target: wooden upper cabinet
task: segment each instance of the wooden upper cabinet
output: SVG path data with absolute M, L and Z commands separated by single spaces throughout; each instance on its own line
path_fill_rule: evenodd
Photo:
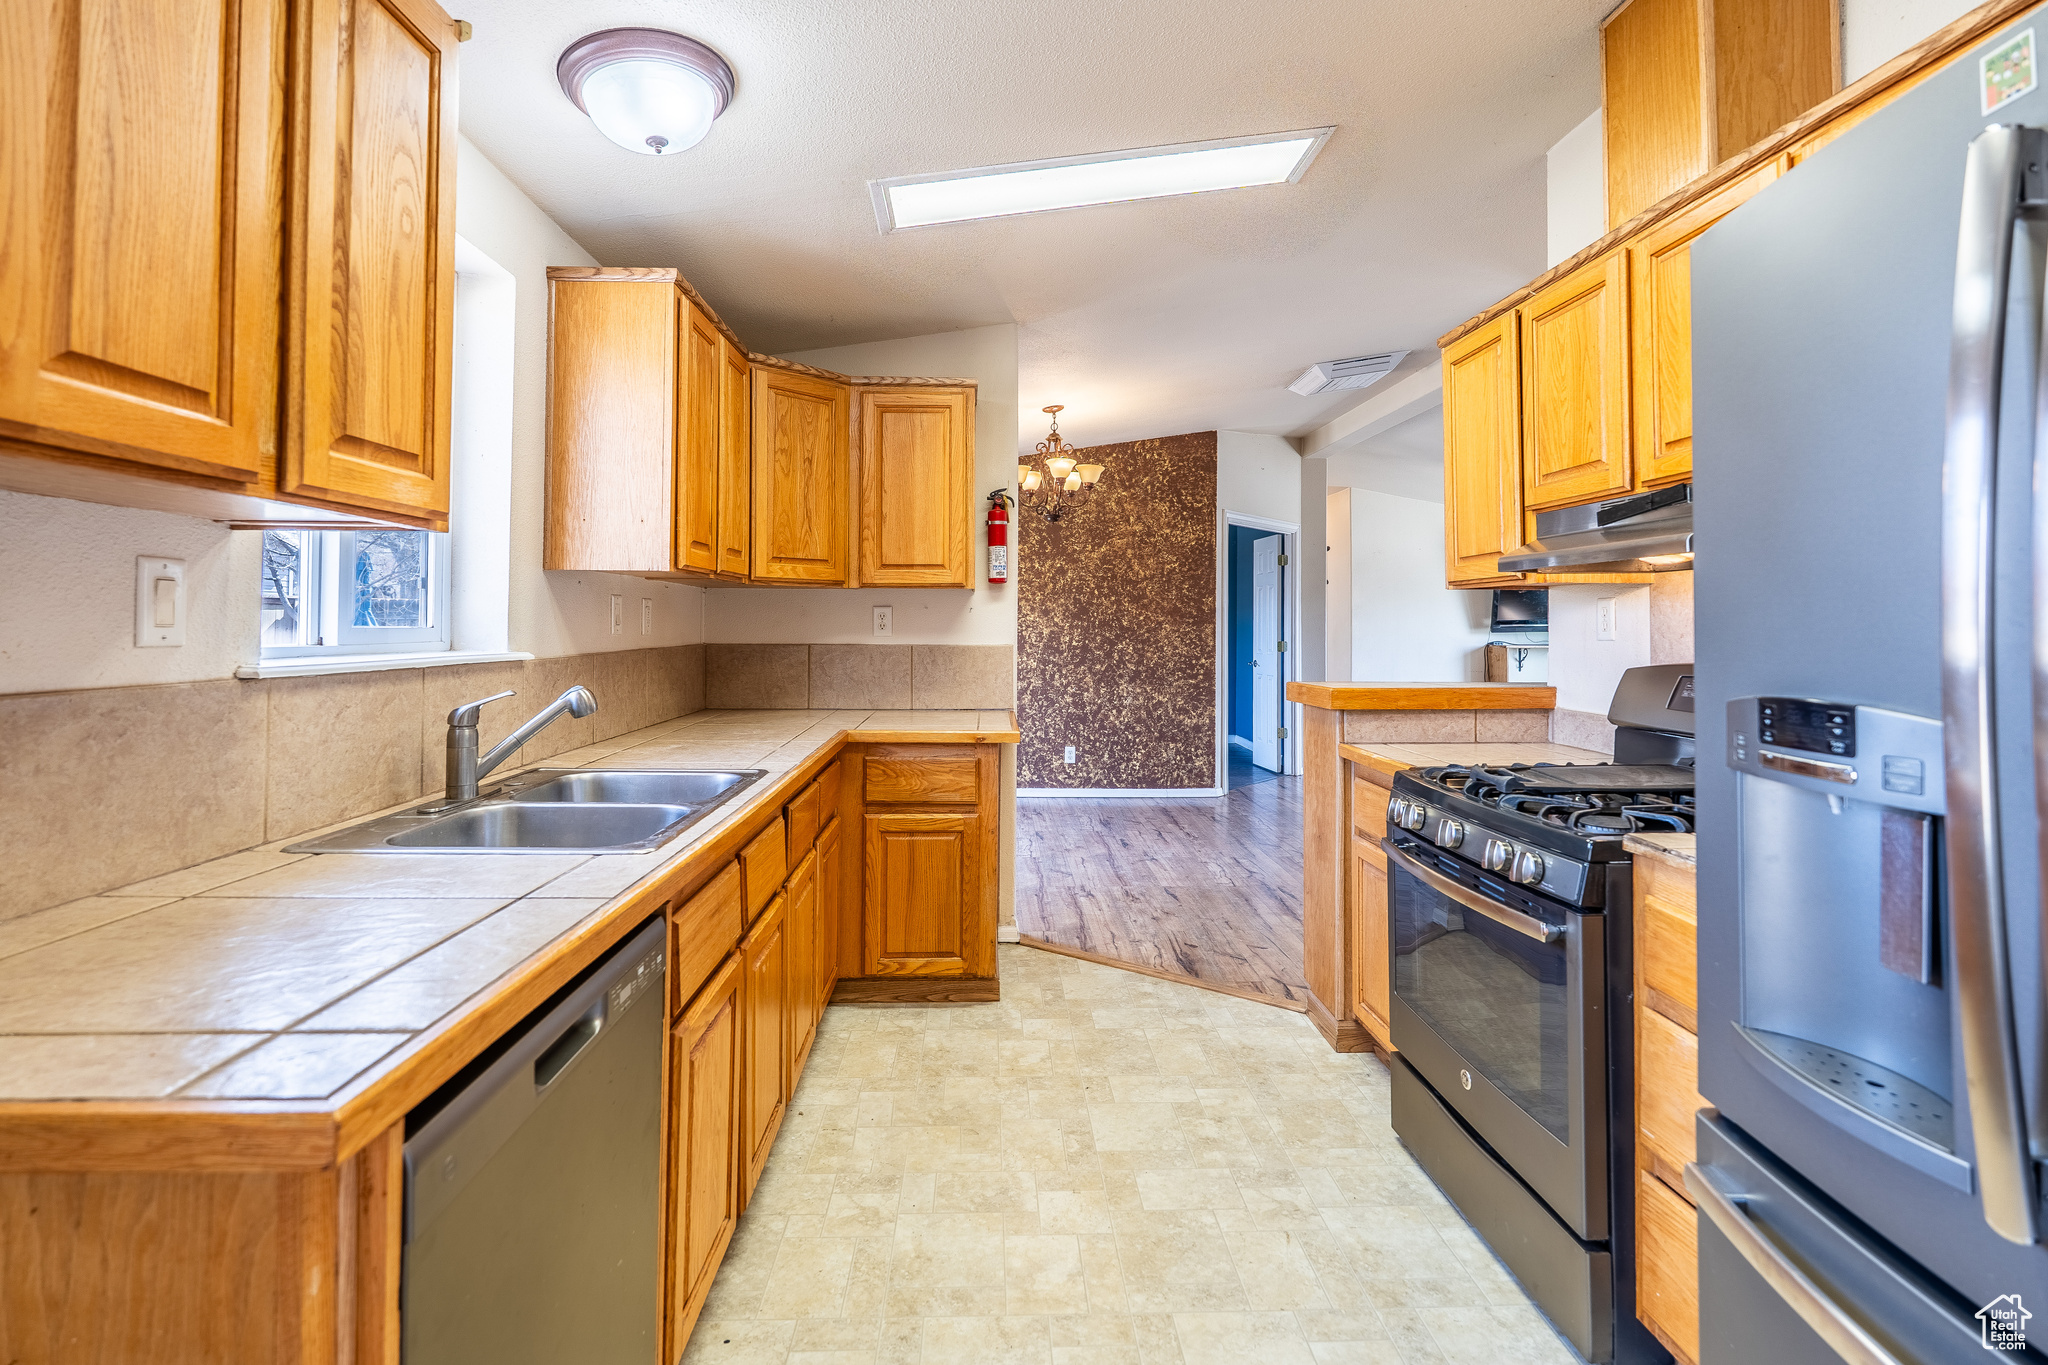
M 1443 354 L 1443 412 L 1445 435 L 1445 493 L 1447 581 L 1454 586 L 1517 581 L 1518 575 L 1500 575 L 1497 564 L 1499 556 L 1523 545 L 1521 501 L 1521 431 L 1517 315 L 1511 310 L 1454 342 Z
M 1633 442 L 1636 487 L 1649 488 L 1690 480 L 1692 473 L 1692 366 L 1690 290 L 1690 248 L 1696 237 L 1778 176 L 1778 166 L 1773 162 L 1691 208 L 1655 226 L 1629 244 Z
M 720 350 L 723 337 L 699 308 L 686 302 L 681 304 L 683 335 L 678 345 L 675 510 L 675 567 L 709 576 L 719 567 L 718 533 L 721 417 L 720 408 L 724 370 Z
M 1601 29 L 1607 223 L 1615 228 L 1823 101 L 1841 86 L 1838 0 L 1629 0 L 1604 19 Z
M 752 577 L 756 582 L 844 586 L 848 581 L 848 512 L 847 489 L 849 385 L 825 377 L 764 364 L 753 367 Z
M 449 506 L 449 480 L 456 156 L 455 25 L 432 0 L 293 0 L 292 172 L 288 193 L 283 490 L 374 511 L 444 520 Z
M 1571 273 L 1532 296 L 1521 308 L 1521 408 L 1523 435 L 1521 465 L 1524 508 L 1530 512 L 1575 505 L 1628 492 L 1631 486 L 1628 420 L 1628 308 L 1625 252 L 1616 250 Z
M 0 435 L 126 462 L 254 483 L 275 457 L 284 0 L 37 0 L 0 6 L 0 161 L 5 161 L 6 203 L 0 211 Z
M 677 290 L 669 281 L 603 278 L 580 269 L 550 270 L 550 371 L 544 568 L 653 573 L 672 568 L 675 458 L 675 392 L 682 367 L 678 361 Z
M 975 390 L 962 387 L 861 388 L 856 399 L 859 463 L 859 578 L 862 585 L 971 588 Z
M 719 372 L 716 546 L 715 565 L 718 578 L 745 581 L 750 575 L 751 518 L 750 367 L 746 352 L 721 335 Z

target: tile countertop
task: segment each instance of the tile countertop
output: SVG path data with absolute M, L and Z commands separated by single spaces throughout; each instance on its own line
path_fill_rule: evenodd
M 1383 786 L 1390 786 L 1393 774 L 1409 768 L 1457 764 L 1568 763 L 1593 764 L 1613 762 L 1610 755 L 1593 750 L 1546 742 L 1498 742 L 1429 744 L 1403 743 L 1344 744 L 1338 749 L 1341 757 L 1366 769 L 1370 779 Z
M 579 969 L 646 914 L 644 895 L 656 878 L 677 872 L 692 851 L 762 808 L 795 794 L 785 776 L 838 742 L 1017 742 L 1011 712 L 704 711 L 553 757 L 543 767 L 763 768 L 769 775 L 665 847 L 637 855 L 287 854 L 279 850 L 318 831 L 0 922 L 0 1167 L 26 1147 L 60 1141 L 52 1113 L 74 1122 L 87 1110 L 160 1120 L 179 1112 L 209 1117 L 286 1111 L 331 1118 L 416 1058 L 423 1034 L 443 1035 L 495 999 L 515 971 L 581 947 Z M 414 1075 L 410 1090 L 439 1080 Z
M 1628 835 L 1624 841 L 1624 848 L 1635 854 L 1660 858 L 1689 872 L 1697 868 L 1696 835 L 1681 833 L 1639 833 Z

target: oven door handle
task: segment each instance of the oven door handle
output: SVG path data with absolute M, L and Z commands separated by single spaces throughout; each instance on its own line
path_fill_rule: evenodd
M 1496 902 L 1421 864 L 1395 846 L 1383 844 L 1383 850 L 1402 870 L 1463 907 L 1480 914 L 1513 931 L 1540 942 L 1552 943 L 1564 937 L 1566 930 Z

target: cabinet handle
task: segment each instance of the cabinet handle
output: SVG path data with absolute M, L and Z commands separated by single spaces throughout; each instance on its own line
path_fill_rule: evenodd
M 1940 655 L 1947 799 L 1946 840 L 1961 1041 L 1984 1217 L 1995 1233 L 2016 1243 L 2036 1241 L 2031 1153 L 2026 1140 L 2006 936 L 1996 765 L 1997 740 L 1989 663 L 1994 562 L 1994 506 L 2001 386 L 2013 236 L 2025 184 L 2040 179 L 2025 164 L 2040 161 L 2048 136 L 2016 125 L 1991 125 L 1970 142 L 1965 171 L 1953 311 L 1941 511 Z
M 1849 1365 L 1903 1365 L 1899 1358 L 1885 1348 L 1766 1237 L 1746 1211 L 1747 1196 L 1726 1194 L 1699 1163 L 1687 1163 L 1683 1169 L 1684 1184 L 1695 1198 L 1698 1207 L 1778 1296 Z

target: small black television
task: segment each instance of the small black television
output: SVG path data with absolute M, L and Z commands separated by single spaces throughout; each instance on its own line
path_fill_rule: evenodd
M 1495 634 L 1520 634 L 1547 633 L 1547 589 L 1530 590 L 1495 590 L 1492 594 L 1490 630 Z

